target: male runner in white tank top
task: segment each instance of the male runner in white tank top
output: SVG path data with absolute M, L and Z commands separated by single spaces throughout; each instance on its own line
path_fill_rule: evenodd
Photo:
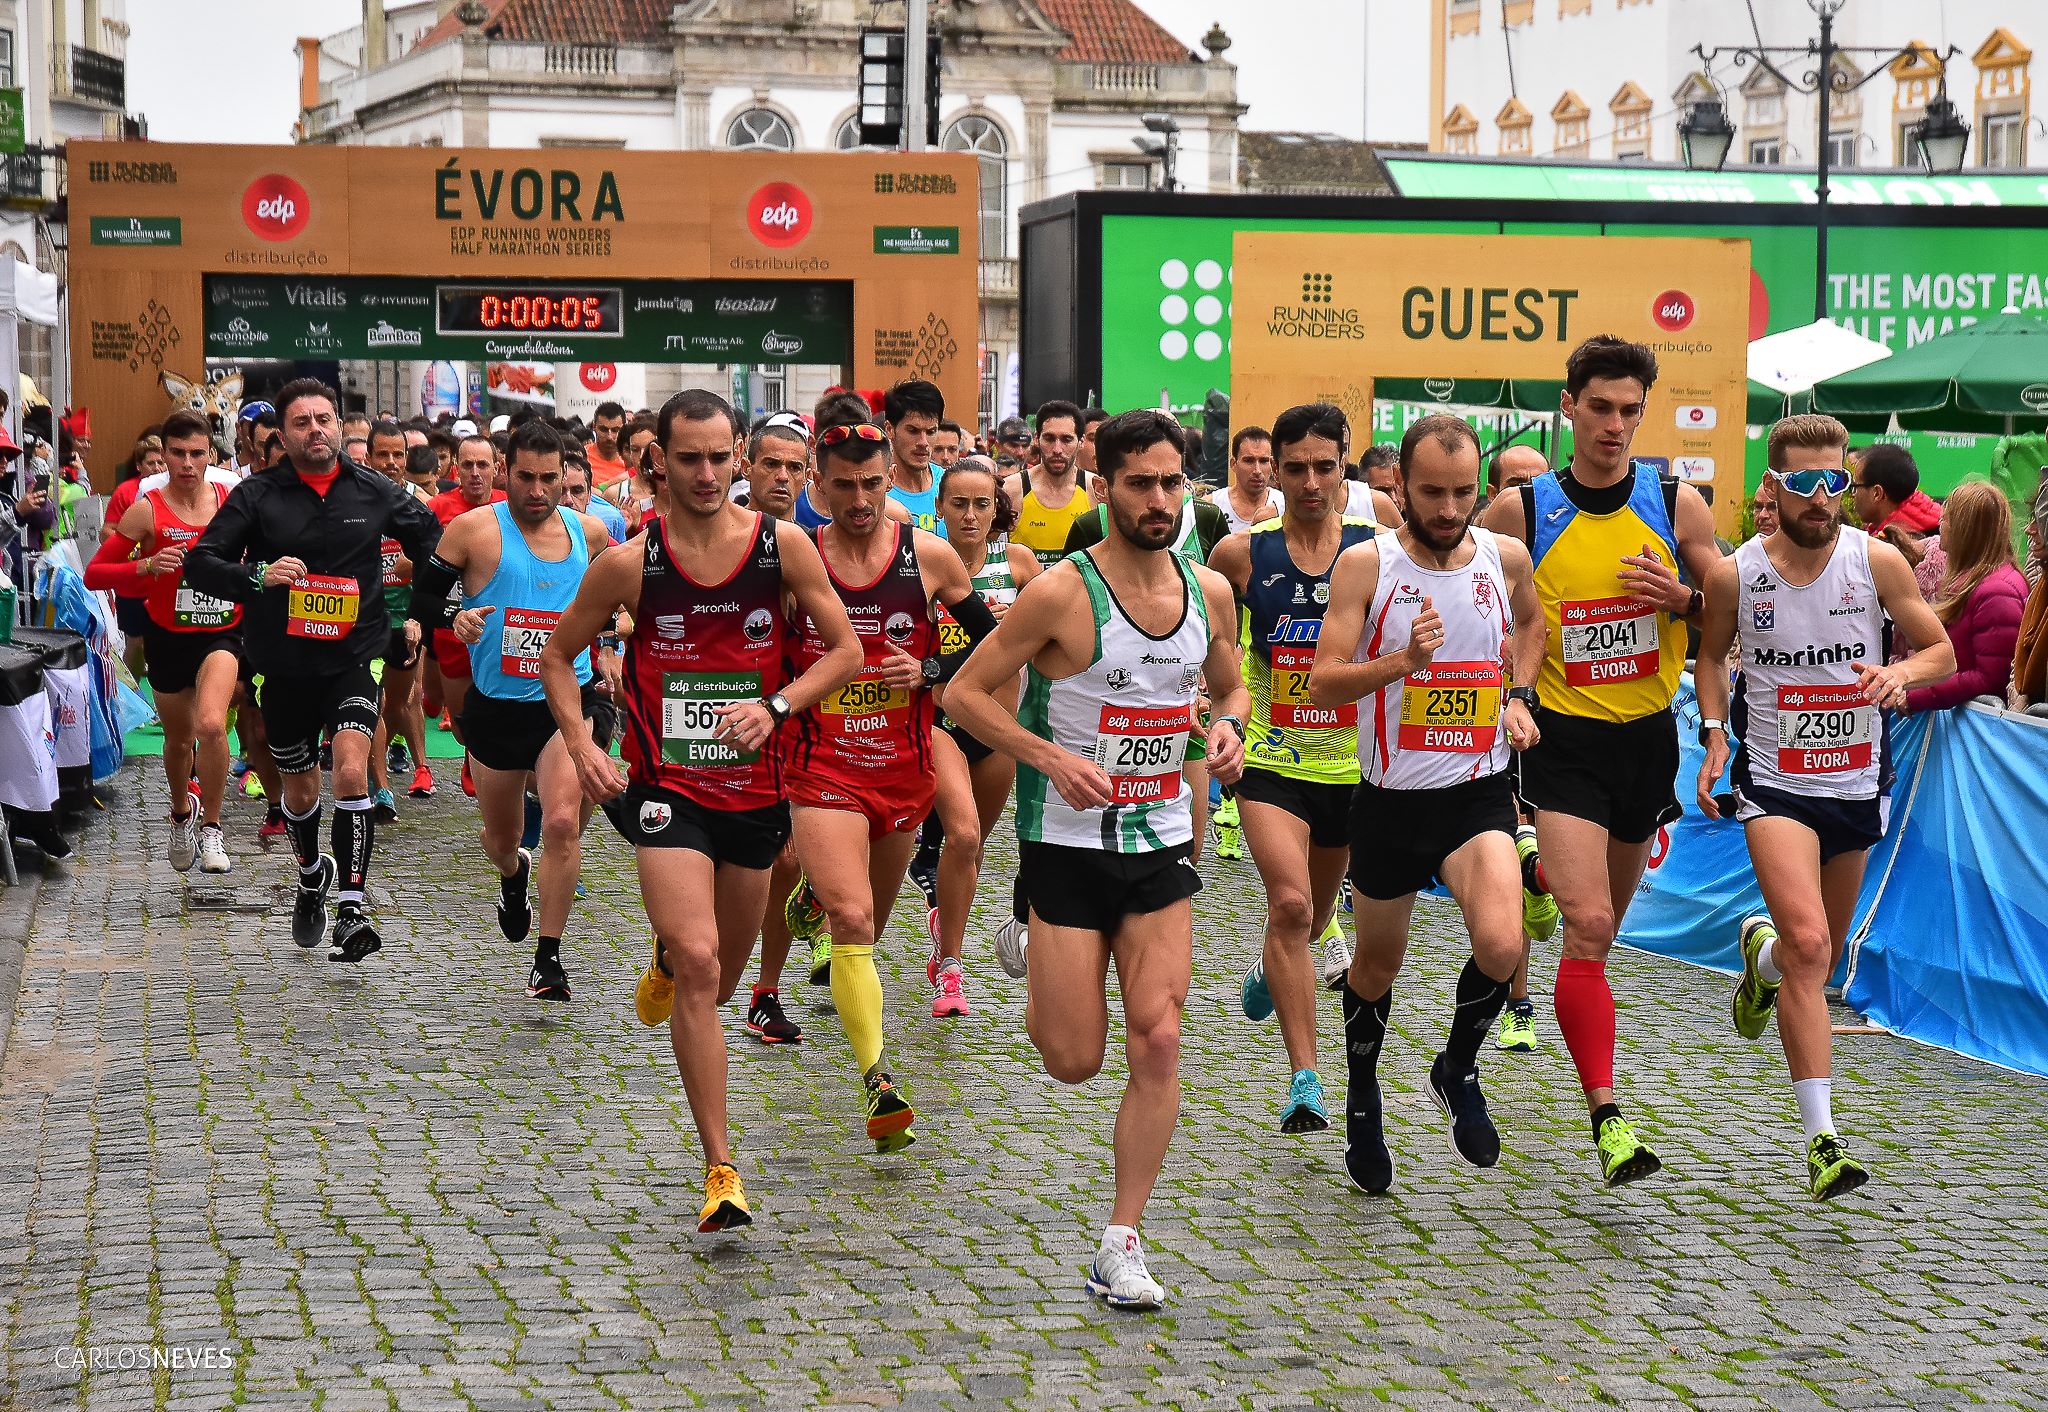
M 1823 987 L 1847 941 L 1868 849 L 1884 834 L 1890 766 L 1881 709 L 1903 706 L 1907 689 L 1943 681 L 1956 670 L 1952 645 L 1899 550 L 1841 523 L 1848 431 L 1832 417 L 1808 414 L 1784 418 L 1768 434 L 1766 487 L 1779 511 L 1777 531 L 1750 539 L 1709 573 L 1696 676 L 1704 759 L 1697 783 L 1698 807 L 1711 820 L 1726 813 L 1715 793 L 1736 737 L 1734 817 L 1741 821 L 1767 912 L 1746 918 L 1739 935 L 1743 971 L 1732 1000 L 1734 1026 L 1746 1039 L 1760 1037 L 1774 1008 L 1806 1139 L 1809 1194 L 1818 1201 L 1847 1195 L 1870 1178 L 1835 1135 L 1831 1107 L 1831 1029 Z M 1887 667 L 1882 626 L 1888 616 L 1916 651 Z M 1743 685 L 1731 715 L 1728 657 L 1739 633 Z
M 1355 1185 L 1375 1194 L 1391 1186 L 1393 1165 L 1383 1137 L 1377 1061 L 1386 1036 L 1392 987 L 1406 953 L 1415 893 L 1440 878 L 1460 906 L 1473 950 L 1457 982 L 1449 1035 L 1428 1076 L 1431 1095 L 1450 1123 L 1454 1150 L 1468 1163 L 1489 1168 L 1499 1160 L 1499 1140 L 1478 1084 L 1477 1052 L 1505 1002 L 1521 953 L 1521 874 L 1509 753 L 1537 741 L 1530 686 L 1543 659 L 1544 621 L 1527 547 L 1473 526 L 1481 464 L 1476 436 L 1465 421 L 1439 413 L 1416 422 L 1400 443 L 1400 472 L 1408 516 L 1402 527 L 1339 555 L 1308 687 L 1318 707 L 1362 701 L 1357 738 L 1363 781 L 1352 799 L 1351 827 L 1356 949 L 1342 994 L 1348 1065 L 1346 1166 Z
M 1108 493 L 1110 532 L 1098 545 L 1063 560 L 1024 588 L 993 635 L 968 661 L 945 692 L 944 709 L 978 740 L 1020 762 L 1017 813 L 1022 883 L 1031 908 L 1026 1027 L 1052 1078 L 1083 1083 L 1102 1067 L 1110 1022 L 1104 979 L 1113 960 L 1124 999 L 1129 1082 L 1115 1123 L 1116 1199 L 1087 1283 L 1091 1292 L 1120 1309 L 1156 1309 L 1166 1296 L 1146 1268 L 1137 1226 L 1161 1169 L 1178 1115 L 1180 1027 L 1191 971 L 1191 896 L 1202 884 L 1189 859 L 1193 828 L 1182 767 L 1199 682 L 1206 676 L 1215 714 L 1206 739 L 1210 769 L 1230 783 L 1241 772 L 1248 694 L 1241 680 L 1231 591 L 1223 577 L 1169 552 L 1179 524 L 1184 484 L 1181 431 L 1166 414 L 1144 409 L 1111 418 L 1097 430 L 1097 458 Z M 1028 685 L 1014 717 L 992 694 L 1029 665 Z M 1014 942 L 999 958 L 1013 976 L 1028 973 Z

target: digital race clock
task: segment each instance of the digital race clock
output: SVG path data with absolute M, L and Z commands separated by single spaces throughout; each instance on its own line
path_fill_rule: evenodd
M 620 338 L 623 334 L 623 295 L 620 287 L 577 287 L 510 283 L 482 285 L 443 285 L 437 287 L 438 330 L 441 335 L 490 335 L 543 333 Z

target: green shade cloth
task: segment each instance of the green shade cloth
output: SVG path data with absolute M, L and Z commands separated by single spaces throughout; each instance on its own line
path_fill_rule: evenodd
M 2022 314 L 2004 314 L 1955 329 L 1878 362 L 1817 384 L 1812 396 L 1815 410 L 1837 416 L 1854 432 L 1883 432 L 1894 414 L 1903 429 L 1988 434 L 2048 429 L 2048 323 Z

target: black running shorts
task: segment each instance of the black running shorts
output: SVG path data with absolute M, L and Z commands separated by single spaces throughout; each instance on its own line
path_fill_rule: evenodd
M 466 748 L 477 763 L 496 771 L 528 771 L 534 769 L 543 750 L 559 729 L 546 701 L 523 701 L 495 698 L 473 687 L 464 698 L 461 720 Z M 616 717 L 609 697 L 595 690 L 594 683 L 583 688 L 581 702 L 583 716 L 591 723 L 593 738 L 600 747 L 609 748 Z
M 159 694 L 175 694 L 191 689 L 207 656 L 214 652 L 227 652 L 240 657 L 241 639 L 239 626 L 218 631 L 184 632 L 167 631 L 152 624 L 144 636 L 149 681 L 153 692 Z
M 1569 716 L 1546 709 L 1535 713 L 1541 736 L 1538 745 L 1521 753 L 1521 796 L 1533 811 L 1555 811 L 1600 825 L 1620 844 L 1642 844 L 1654 837 L 1659 828 L 1681 816 L 1674 788 L 1679 761 L 1676 719 L 1668 710 L 1621 724 Z
M 1850 800 L 1793 794 L 1748 782 L 1746 771 L 1738 768 L 1735 784 L 1736 818 L 1744 823 L 1763 817 L 1783 817 L 1806 827 L 1818 837 L 1820 862 L 1824 865 L 1840 855 L 1868 850 L 1883 839 L 1889 816 L 1889 795 L 1880 794 L 1867 799 Z
M 1350 845 L 1350 808 L 1356 785 L 1302 780 L 1248 764 L 1234 789 L 1240 803 L 1257 803 L 1278 808 L 1306 822 L 1313 848 L 1343 848 Z
M 358 664 L 330 676 L 266 676 L 260 689 L 260 708 L 273 757 L 281 774 L 303 774 L 318 768 L 320 740 L 328 732 L 356 731 L 374 740 L 380 713 L 380 688 L 367 663 Z
M 958 746 L 970 766 L 976 764 L 994 754 L 993 750 L 974 737 L 942 711 L 935 719 L 935 725 L 946 732 Z
M 1019 881 L 1034 915 L 1050 925 L 1080 929 L 1114 937 L 1126 917 L 1158 912 L 1199 892 L 1203 882 L 1190 860 L 1191 845 L 1185 844 L 1146 853 L 1117 853 L 1099 849 L 1020 841 Z
M 1511 776 L 1505 771 L 1439 789 L 1390 790 L 1366 782 L 1357 787 L 1351 811 L 1351 880 L 1360 894 L 1375 900 L 1392 900 L 1423 890 L 1438 878 L 1444 861 L 1476 836 L 1496 830 L 1512 839 L 1518 823 Z
M 786 802 L 745 810 L 715 810 L 682 794 L 653 785 L 635 782 L 619 797 L 604 804 L 605 813 L 621 836 L 636 848 L 686 848 L 705 854 L 716 865 L 730 865 L 756 871 L 771 868 L 790 835 L 790 809 Z

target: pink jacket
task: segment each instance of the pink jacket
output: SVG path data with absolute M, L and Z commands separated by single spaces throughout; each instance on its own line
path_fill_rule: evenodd
M 1987 576 L 1972 593 L 1955 620 L 1948 625 L 1948 633 L 1955 650 L 1958 667 L 1955 675 L 1940 684 L 1908 691 L 1907 710 L 1917 712 L 1960 705 L 1982 695 L 1995 695 L 2003 703 L 2012 671 L 2018 633 L 2028 591 L 2026 580 L 2016 568 L 2004 565 Z

